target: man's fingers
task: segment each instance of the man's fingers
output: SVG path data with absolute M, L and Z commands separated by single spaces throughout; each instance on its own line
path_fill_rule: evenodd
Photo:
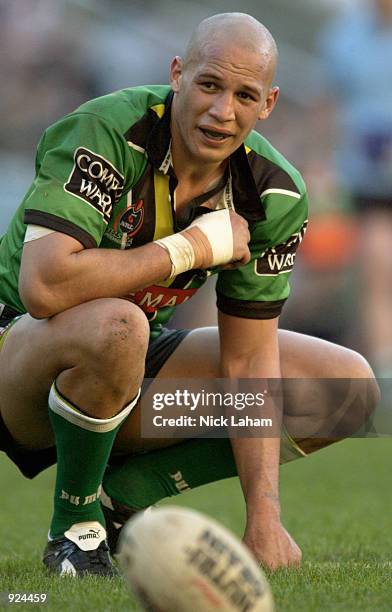
M 247 221 L 242 217 L 233 211 L 230 211 L 230 218 L 233 235 L 233 257 L 230 263 L 235 267 L 246 264 L 250 261 L 250 254 L 248 244 L 250 240 L 250 234 Z
M 291 567 L 297 567 L 301 564 L 302 556 L 301 550 L 290 535 L 281 524 L 277 525 L 276 524 L 267 531 L 260 530 L 257 534 L 254 530 L 251 534 L 246 534 L 243 541 L 250 549 L 258 561 L 262 566 L 271 570 L 276 570 Z

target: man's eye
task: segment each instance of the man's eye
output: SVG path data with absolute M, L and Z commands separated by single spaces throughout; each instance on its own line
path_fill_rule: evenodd
M 213 90 L 217 87 L 216 86 L 213 82 L 203 82 L 201 83 L 202 87 L 203 87 L 208 90 Z
M 249 93 L 245 92 L 239 92 L 238 96 L 242 99 L 245 100 L 252 100 L 254 99 Z

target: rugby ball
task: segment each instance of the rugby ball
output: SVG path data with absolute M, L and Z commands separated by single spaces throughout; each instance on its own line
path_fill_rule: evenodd
M 134 594 L 144 610 L 152 612 L 270 612 L 274 609 L 272 597 L 268 582 L 256 561 L 248 550 L 238 539 L 219 523 L 196 511 L 175 506 L 167 506 L 133 517 L 123 528 L 120 540 L 118 558 L 121 569 Z

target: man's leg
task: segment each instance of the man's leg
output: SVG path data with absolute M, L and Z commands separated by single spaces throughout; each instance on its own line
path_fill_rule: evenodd
M 292 437 L 301 439 L 300 446 L 306 454 L 356 432 L 372 413 L 378 398 L 378 387 L 371 367 L 359 353 L 327 341 L 287 330 L 279 330 L 279 342 L 282 378 L 286 379 L 284 408 L 285 426 Z M 209 327 L 191 331 L 166 361 L 158 373 L 156 384 L 159 390 L 159 379 L 210 379 L 219 378 L 219 339 L 217 327 Z M 126 454 L 174 444 L 176 440 L 149 440 L 140 438 L 140 404 L 124 423 L 116 437 L 115 448 L 117 452 Z M 318 435 L 318 431 L 322 433 L 331 432 L 328 436 Z M 319 436 L 319 442 L 313 442 Z M 339 429 L 344 435 L 339 436 Z M 307 430 L 312 435 L 306 436 Z
M 360 235 L 361 253 L 359 261 L 359 267 L 361 287 L 360 314 L 360 323 L 362 327 L 365 346 L 364 350 L 371 361 L 378 377 L 390 378 L 392 374 L 392 327 L 391 323 L 392 295 L 392 258 L 390 246 L 392 237 L 392 198 L 388 207 L 380 208 L 375 200 L 366 200 L 368 205 L 364 213 L 359 217 L 360 223 Z
M 53 516 L 49 535 L 57 541 L 67 536 L 67 548 L 71 540 L 86 552 L 97 548 L 104 536 L 104 522 L 99 503 L 99 495 L 102 478 L 117 430 L 131 408 L 131 402 L 137 394 L 144 374 L 144 362 L 148 341 L 148 324 L 142 311 L 126 301 L 106 298 L 75 307 L 48 320 L 37 321 L 26 315 L 11 328 L 5 340 L 0 356 L 1 415 L 11 435 L 24 448 L 45 448 L 53 444 L 52 424 L 57 448 L 58 463 Z M 52 545 L 48 550 L 47 564 L 53 566 L 59 554 Z M 50 423 L 47 409 L 48 395 L 50 409 Z
M 306 455 L 356 432 L 372 412 L 377 401 L 378 391 L 370 366 L 359 354 L 325 341 L 299 334 L 282 330 L 279 334 L 282 374 L 285 379 L 303 379 L 305 384 L 288 384 L 288 397 L 284 405 L 286 428 L 297 437 L 296 443 L 285 432 L 282 436 L 281 463 Z M 107 469 L 104 480 L 104 503 L 109 509 L 107 517 L 120 525 L 133 510 L 145 508 L 161 499 L 207 483 L 234 476 L 237 472 L 229 439 L 215 439 L 197 439 L 181 442 L 172 447 L 130 457 Z M 192 331 L 167 361 L 158 374 L 158 378 L 218 378 L 219 348 L 217 331 L 213 328 Z M 135 435 L 128 420 L 123 426 L 117 440 L 121 449 L 125 452 L 130 437 Z M 359 385 L 350 396 L 350 379 L 358 380 Z M 313 434 L 309 438 L 303 435 L 306 430 L 311 430 Z M 112 530 L 112 547 L 118 535 Z M 143 439 L 133 443 L 133 447 L 143 444 Z M 115 512 L 110 512 L 111 504 Z

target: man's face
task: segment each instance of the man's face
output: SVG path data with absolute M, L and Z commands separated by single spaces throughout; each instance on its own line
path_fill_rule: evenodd
M 175 58 L 172 63 L 171 74 L 173 90 L 176 94 L 173 103 L 172 126 L 172 134 L 175 145 L 188 158 L 199 163 L 211 164 L 220 163 L 230 156 L 242 143 L 254 126 L 258 119 L 266 119 L 275 105 L 278 95 L 278 88 L 269 88 L 272 76 L 271 70 L 262 55 L 228 43 L 209 44 L 197 61 L 191 62 L 185 68 L 180 58 Z

